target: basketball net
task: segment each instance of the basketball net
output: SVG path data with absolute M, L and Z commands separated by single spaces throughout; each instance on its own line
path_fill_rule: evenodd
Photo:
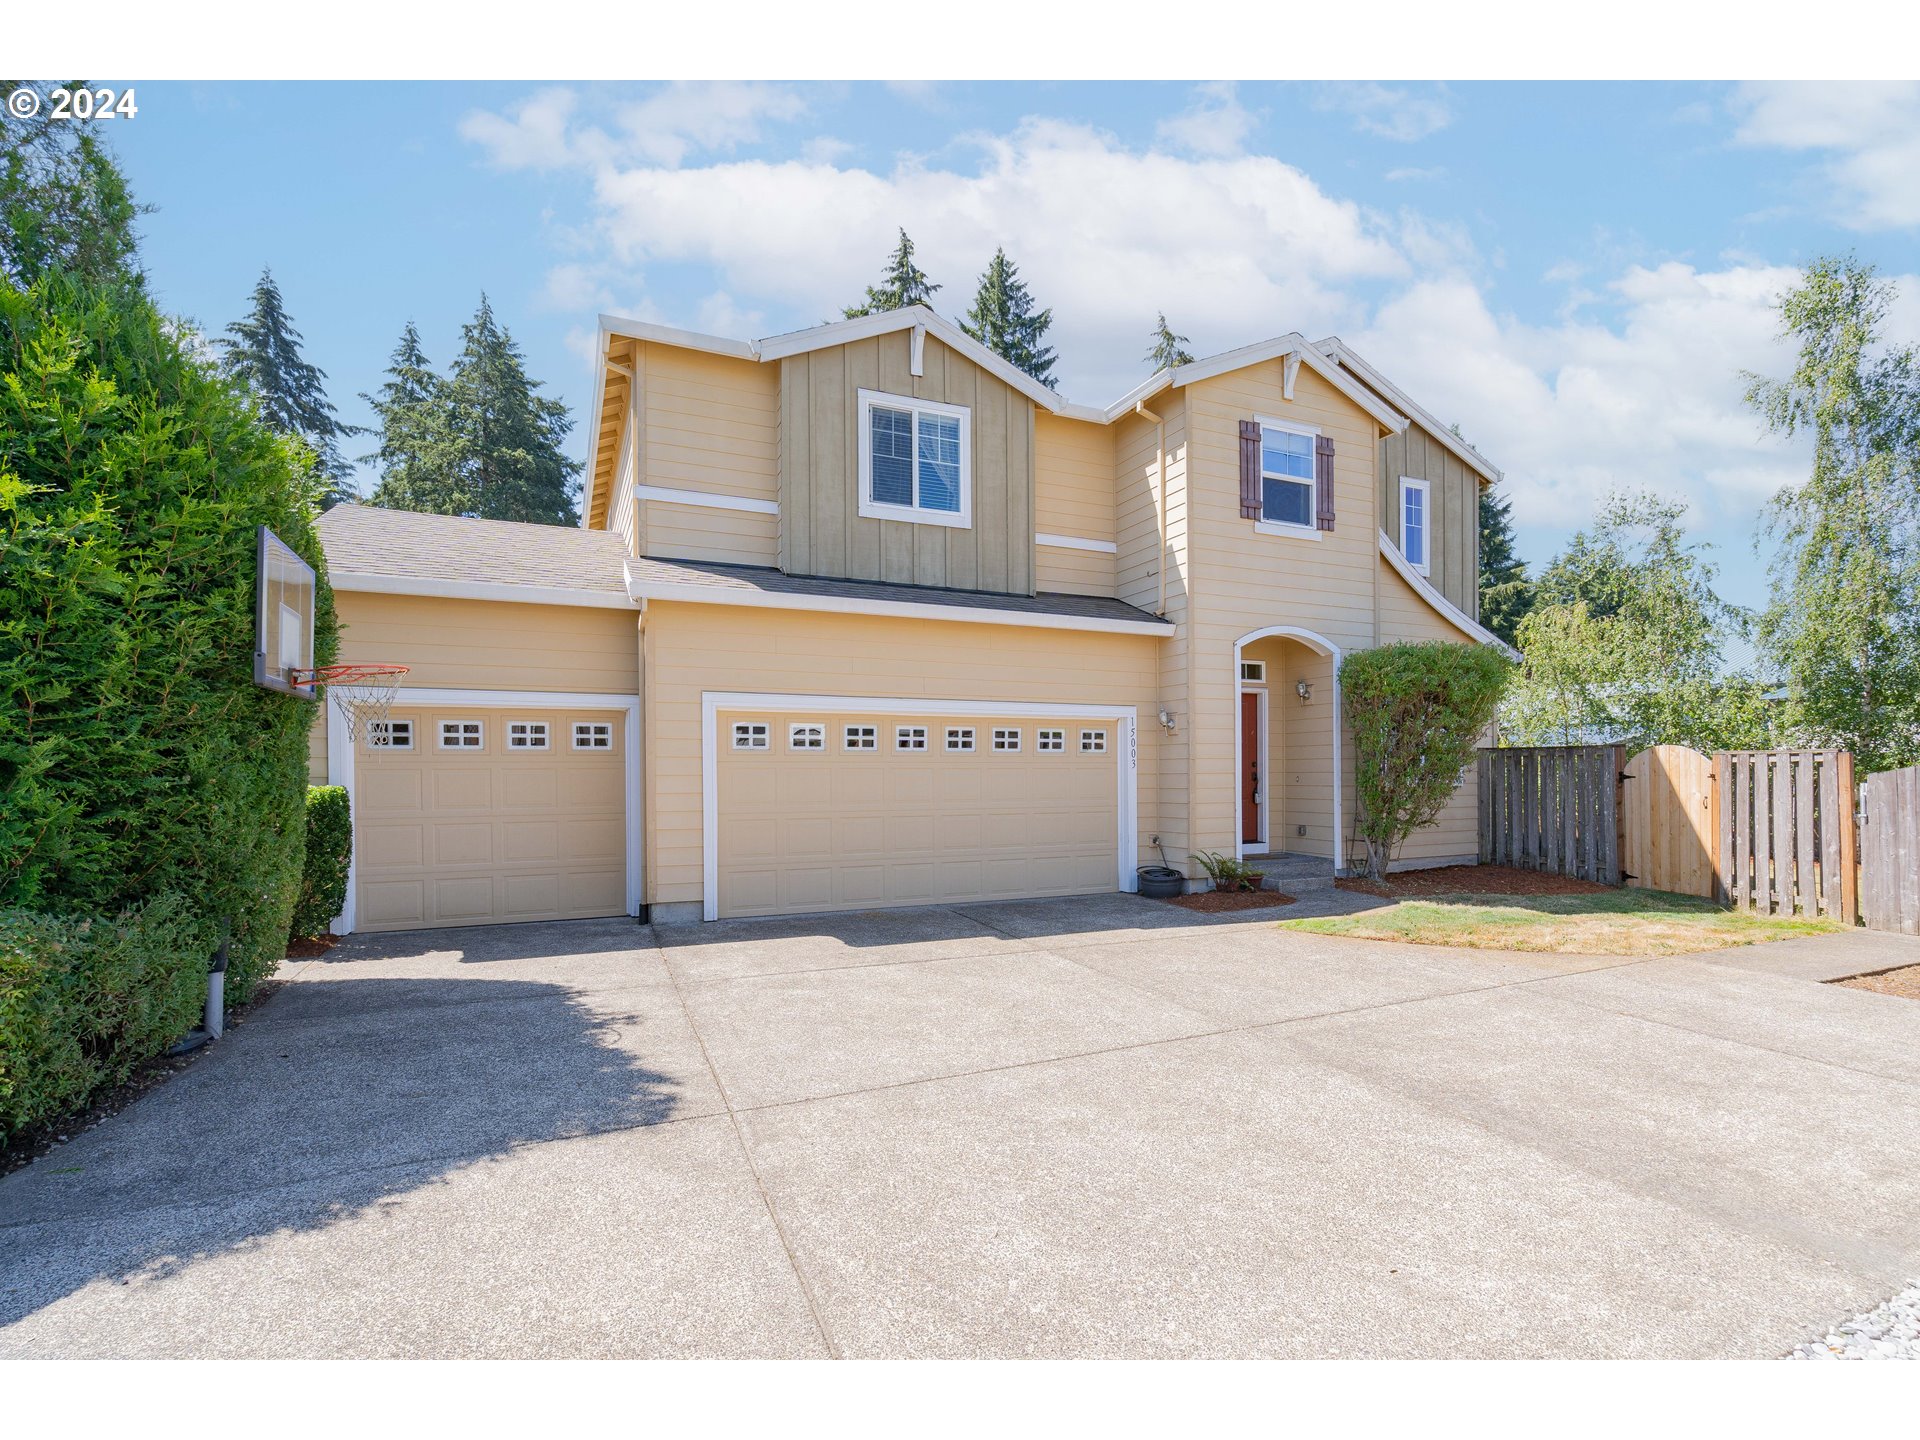
M 350 738 L 365 738 L 370 745 L 380 746 L 388 743 L 387 720 L 409 666 L 383 664 L 343 664 L 296 672 L 291 677 L 295 683 L 309 687 L 320 686 L 345 717 Z

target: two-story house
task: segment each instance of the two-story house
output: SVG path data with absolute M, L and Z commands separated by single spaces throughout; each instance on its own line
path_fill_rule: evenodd
M 1338 341 L 1286 336 L 1159 373 L 1105 409 L 1072 403 L 1010 366 L 931 312 L 917 307 L 747 342 L 605 317 L 579 531 L 340 506 L 320 522 L 349 659 L 412 667 L 386 731 L 353 737 L 335 714 L 316 731 L 314 772 L 353 790 L 357 843 L 346 925 L 369 929 L 634 913 L 679 920 L 1132 890 L 1137 866 L 1200 851 L 1317 857 L 1331 872 L 1361 853 L 1337 672 L 1344 654 L 1399 639 L 1499 643 L 1477 623 L 1477 495 L 1499 472 Z M 1406 846 L 1403 865 L 1471 860 L 1476 849 L 1471 775 L 1442 817 Z

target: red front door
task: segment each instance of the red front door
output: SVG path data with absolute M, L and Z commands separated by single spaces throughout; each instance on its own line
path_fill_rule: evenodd
M 1242 692 L 1241 704 L 1242 796 L 1241 800 L 1242 838 L 1244 843 L 1257 844 L 1261 838 L 1260 806 L 1263 795 L 1262 786 L 1264 779 L 1260 772 L 1260 695 L 1255 692 Z

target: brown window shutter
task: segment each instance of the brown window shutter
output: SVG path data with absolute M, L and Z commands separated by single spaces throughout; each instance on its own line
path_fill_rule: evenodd
M 1335 529 L 1334 469 L 1334 444 L 1329 436 L 1316 436 L 1315 453 L 1316 524 L 1318 530 L 1330 532 Z
M 1240 512 L 1243 518 L 1260 519 L 1263 513 L 1263 503 L 1261 469 L 1261 434 L 1259 422 L 1243 418 L 1239 423 L 1240 443 Z

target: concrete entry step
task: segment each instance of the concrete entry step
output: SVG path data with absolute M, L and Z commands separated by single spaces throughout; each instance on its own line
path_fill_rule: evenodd
M 1248 857 L 1246 863 L 1262 873 L 1262 888 L 1298 895 L 1306 891 L 1332 889 L 1334 884 L 1333 862 L 1327 858 L 1282 851 L 1277 855 Z

